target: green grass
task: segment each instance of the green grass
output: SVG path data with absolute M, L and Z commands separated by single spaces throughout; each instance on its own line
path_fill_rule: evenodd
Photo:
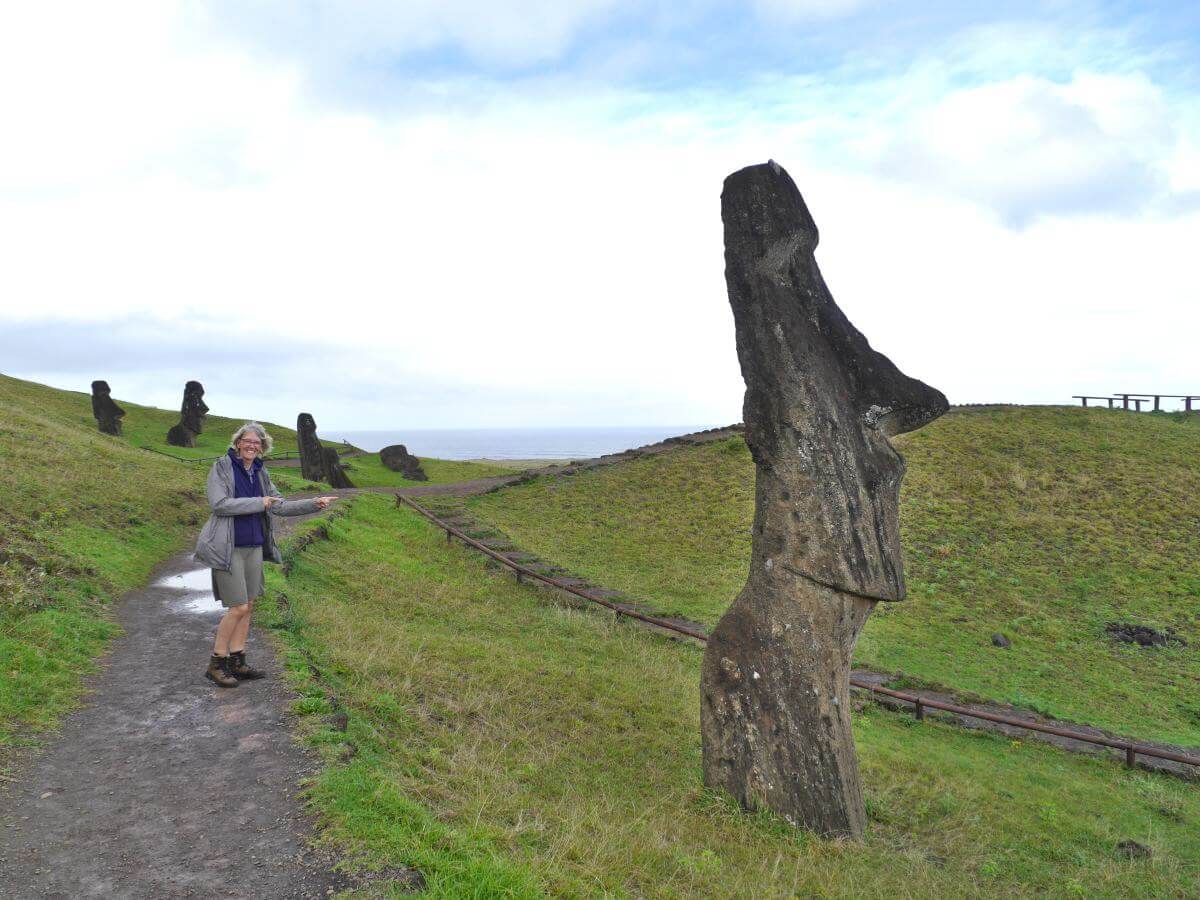
M 1120 765 L 898 716 L 867 706 L 854 716 L 870 823 L 862 846 L 817 840 L 766 815 L 746 815 L 701 786 L 698 726 L 699 651 L 615 622 L 597 611 L 572 609 L 485 567 L 479 556 L 447 543 L 426 522 L 382 496 L 360 496 L 347 515 L 328 524 L 331 537 L 297 553 L 288 579 L 273 571 L 262 613 L 284 643 L 307 738 L 326 759 L 309 792 L 330 841 L 363 866 L 416 865 L 427 876 L 431 896 L 899 896 L 1191 896 L 1200 888 L 1200 794 L 1188 783 L 1123 769 Z M 1152 846 L 1152 861 L 1123 860 L 1114 847 L 1126 838 Z M 336 707 L 349 715 L 345 733 L 327 724 Z
M 909 593 L 906 603 L 878 605 L 860 640 L 855 661 L 930 683 L 1143 737 L 1200 746 L 1200 631 L 1197 608 L 1200 585 L 1200 431 L 1195 418 L 1064 408 L 995 408 L 954 412 L 897 442 L 908 462 L 900 509 Z M 545 479 L 470 500 L 474 515 L 503 529 L 520 545 L 599 582 L 643 597 L 661 609 L 713 624 L 743 585 L 749 553 L 755 469 L 743 442 L 737 438 L 577 474 L 573 479 Z M 1107 621 L 1127 619 L 1177 631 L 1190 645 L 1154 651 L 1112 643 L 1103 631 Z M 989 636 L 998 630 L 1013 639 L 1008 651 L 992 647 Z
M 356 487 L 397 487 L 436 483 L 449 483 L 502 475 L 513 475 L 513 468 L 487 462 L 447 460 L 419 457 L 422 468 L 428 478 L 427 482 L 414 481 L 403 478 L 399 472 L 392 471 L 383 465 L 377 452 L 351 458 L 345 461 L 348 465 L 347 474 Z
M 204 431 L 198 436 L 196 448 L 175 447 L 166 443 L 166 432 L 180 420 L 179 411 L 143 406 L 113 397 L 126 413 L 122 421 L 122 439 L 137 447 L 148 447 L 180 457 L 189 458 L 215 457 L 225 452 L 232 434 L 243 424 L 253 418 L 228 417 L 210 413 L 206 418 Z M 42 411 L 64 425 L 73 425 L 86 432 L 97 432 L 96 421 L 92 412 L 90 393 L 67 391 L 0 375 L 0 384 L 37 404 Z M 273 423 L 263 422 L 274 441 L 273 453 L 298 450 L 295 430 Z M 341 442 L 323 441 L 326 445 L 342 447 Z M 179 393 L 182 400 L 183 384 Z
M 94 659 L 117 629 L 107 615 L 108 605 L 124 591 L 144 583 L 154 565 L 193 538 L 206 515 L 201 470 L 138 450 L 122 439 L 98 434 L 87 404 L 88 427 L 80 426 L 76 396 L 0 375 L 0 581 L 0 768 L 18 747 L 27 747 L 79 699 L 81 675 L 94 669 Z

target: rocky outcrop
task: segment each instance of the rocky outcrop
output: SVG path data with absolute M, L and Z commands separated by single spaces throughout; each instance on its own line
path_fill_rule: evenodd
M 767 808 L 822 834 L 857 837 L 864 831 L 865 815 L 850 724 L 849 671 L 854 642 L 876 602 L 903 600 L 904 586 L 899 538 L 898 497 L 904 463 L 887 438 L 919 427 L 947 411 L 942 393 L 902 373 L 855 329 L 832 299 L 814 259 L 819 234 L 799 192 L 787 173 L 774 162 L 744 169 L 727 178 L 722 196 L 727 286 L 735 321 L 737 349 L 746 388 L 744 407 L 746 440 L 758 469 L 750 572 L 744 589 L 712 633 L 703 661 L 701 718 L 705 784 L 727 790 L 749 809 Z
M 341 466 L 336 448 L 322 446 L 316 432 L 317 426 L 311 414 L 301 412 L 297 421 L 297 438 L 300 456 L 302 476 L 313 481 L 324 481 L 336 488 L 354 487 Z
M 96 380 L 91 383 L 92 395 L 92 407 L 94 416 L 97 420 L 99 431 L 106 434 L 117 436 L 122 435 L 122 427 L 121 420 L 126 412 L 112 400 L 110 388 L 107 382 L 102 380 Z
M 408 452 L 405 445 L 390 445 L 380 450 L 380 459 L 384 466 L 393 471 L 400 472 L 405 479 L 420 481 L 428 481 L 427 477 L 420 465 L 419 459 Z
M 198 434 L 202 433 L 205 419 L 209 409 L 203 400 L 204 388 L 198 381 L 187 381 L 181 407 L 181 420 L 167 432 L 167 443 L 174 446 L 187 447 L 195 447 L 196 443 L 195 439 Z

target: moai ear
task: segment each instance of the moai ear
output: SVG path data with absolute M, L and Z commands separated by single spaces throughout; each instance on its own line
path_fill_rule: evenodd
M 874 350 L 833 301 L 814 258 L 819 232 L 794 182 L 780 166 L 771 162 L 737 171 L 726 179 L 722 196 L 728 294 L 736 323 L 738 356 L 747 386 L 744 407 L 748 443 L 759 469 L 759 492 L 773 475 L 800 491 L 782 489 L 760 504 L 756 528 L 772 528 L 781 536 L 776 549 L 787 567 L 822 584 L 875 599 L 898 600 L 904 596 L 897 508 L 903 461 L 886 437 L 918 428 L 947 411 L 948 405 L 943 393 L 902 373 L 888 358 Z

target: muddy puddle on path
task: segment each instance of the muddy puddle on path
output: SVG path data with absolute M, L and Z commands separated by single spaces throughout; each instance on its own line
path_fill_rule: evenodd
M 212 577 L 210 568 L 198 568 L 164 577 L 153 583 L 152 587 L 163 589 L 167 592 L 166 599 L 180 611 L 201 614 L 223 614 L 225 610 L 212 593 Z

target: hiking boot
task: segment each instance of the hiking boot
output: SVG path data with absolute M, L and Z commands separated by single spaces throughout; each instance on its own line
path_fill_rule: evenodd
M 210 662 L 205 672 L 205 676 L 219 686 L 224 687 L 237 687 L 238 679 L 230 671 L 229 667 L 230 663 L 229 657 L 214 655 L 210 657 Z
M 228 671 L 239 680 L 253 680 L 260 679 L 265 677 L 265 673 L 259 670 L 253 669 L 246 664 L 244 651 L 239 651 L 230 653 Z

